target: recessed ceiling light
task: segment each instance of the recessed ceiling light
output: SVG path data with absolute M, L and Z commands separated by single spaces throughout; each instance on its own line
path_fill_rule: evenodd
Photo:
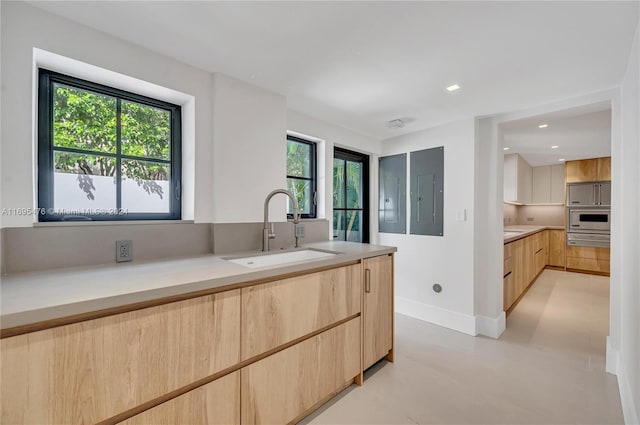
M 538 126 L 538 127 L 542 129 L 543 128 L 547 128 L 548 126 L 548 124 L 542 124 Z
M 505 151 L 511 149 L 508 147 L 504 147 L 503 150 Z
M 566 159 L 562 158 L 558 160 L 560 162 L 564 162 L 565 160 Z
M 560 147 L 558 145 L 554 145 L 550 147 L 552 148 L 550 149 L 556 149 Z
M 452 85 L 447 87 L 446 90 L 450 92 L 452 92 L 460 89 L 460 86 L 458 84 L 454 84 Z

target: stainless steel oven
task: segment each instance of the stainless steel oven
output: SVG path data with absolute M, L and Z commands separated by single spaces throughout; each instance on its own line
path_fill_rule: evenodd
M 610 234 L 610 225 L 611 213 L 610 209 L 588 208 L 568 208 L 568 227 L 567 232 L 584 233 L 591 233 Z
M 579 233 L 567 233 L 567 245 L 572 246 L 582 246 L 593 247 L 610 248 L 610 234 Z

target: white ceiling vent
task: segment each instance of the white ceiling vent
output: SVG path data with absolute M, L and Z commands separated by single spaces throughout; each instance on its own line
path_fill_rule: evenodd
M 387 122 L 387 127 L 393 129 L 397 129 L 402 128 L 407 124 L 412 122 L 416 119 L 405 117 L 401 118 L 399 118 L 391 120 Z

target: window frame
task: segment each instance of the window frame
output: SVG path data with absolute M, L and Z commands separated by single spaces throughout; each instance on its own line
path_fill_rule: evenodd
M 311 212 L 309 213 L 300 214 L 300 218 L 307 219 L 313 219 L 317 218 L 317 204 L 318 206 L 317 197 L 317 143 L 312 141 L 288 134 L 286 138 L 287 144 L 291 141 L 311 146 L 310 153 L 310 178 L 296 176 L 286 175 L 286 180 L 291 179 L 309 181 L 311 182 L 312 197 L 311 202 Z M 293 219 L 293 213 L 287 213 L 287 219 Z M 288 156 L 287 161 L 288 163 Z
M 370 175 L 369 164 L 370 160 L 370 156 L 366 154 L 335 146 L 333 159 L 340 159 L 345 161 L 344 174 L 344 195 L 345 205 L 341 208 L 334 205 L 332 209 L 332 218 L 335 211 L 343 211 L 345 214 L 345 219 L 348 211 L 362 211 L 362 241 L 359 243 L 369 243 L 370 239 L 370 226 L 369 217 L 371 205 L 369 201 Z M 347 208 L 347 183 L 346 175 L 347 171 L 346 162 L 348 161 L 362 164 L 362 208 Z M 334 240 L 342 240 L 332 235 Z M 346 240 L 346 232 L 345 234 L 345 242 Z M 333 188 L 334 192 L 337 189 Z
M 182 172 L 181 155 L 182 139 L 181 106 L 94 82 L 63 74 L 43 68 L 38 69 L 38 103 L 37 107 L 38 143 L 38 157 L 37 161 L 38 179 L 38 222 L 75 221 L 181 220 L 182 204 L 181 188 Z M 116 158 L 117 167 L 115 176 L 116 180 L 116 204 L 112 207 L 117 212 L 113 214 L 63 214 L 51 212 L 54 207 L 54 150 L 74 153 L 95 154 Z M 116 140 L 116 154 L 79 149 L 54 147 L 54 112 L 54 83 L 62 84 L 66 86 L 116 98 L 117 109 Z M 122 101 L 128 101 L 168 111 L 170 115 L 170 156 L 168 161 L 155 158 L 138 157 L 121 153 L 120 105 Z M 121 209 L 121 159 L 130 159 L 163 163 L 170 166 L 169 189 L 169 213 L 136 212 L 118 213 Z

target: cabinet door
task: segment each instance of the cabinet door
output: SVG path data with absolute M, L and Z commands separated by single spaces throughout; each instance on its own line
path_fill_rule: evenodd
M 114 315 L 8 338 L 1 339 L 2 413 L 1 424 L 40 424 L 97 423 L 234 365 L 239 362 L 240 340 L 240 290 L 235 290 Z
M 364 361 L 364 369 L 369 367 L 389 353 L 392 348 L 393 339 L 393 256 L 379 256 L 364 260 L 365 285 L 364 292 L 364 345 L 363 349 Z
M 565 192 L 565 164 L 559 164 L 551 166 L 551 185 L 550 202 L 564 204 L 565 202 L 564 194 Z
M 246 360 L 298 338 L 361 312 L 362 276 L 362 265 L 356 264 L 350 266 L 342 267 L 249 287 L 242 289 L 242 306 L 241 359 Z
M 532 167 L 532 176 L 533 180 L 532 189 L 532 203 L 536 204 L 549 203 L 551 202 L 551 166 Z
M 566 179 L 566 183 L 583 182 L 592 182 L 597 180 L 597 160 L 593 159 L 587 159 L 589 160 L 568 161 L 565 163 Z
M 240 424 L 240 370 L 232 373 L 143 412 L 119 423 L 125 425 L 174 425 L 178 424 L 201 425 L 225 425 Z
M 241 424 L 280 424 L 295 423 L 320 404 L 350 384 L 360 373 L 360 325 L 360 316 L 254 363 L 241 369 Z
M 611 181 L 611 157 L 604 157 L 596 159 L 597 167 L 597 180 L 602 181 Z
M 504 291 L 503 308 L 505 311 L 509 309 L 513 303 L 517 298 L 517 289 L 515 283 L 514 273 L 511 271 L 506 274 L 503 279 Z
M 532 185 L 532 168 L 523 158 L 518 155 L 517 184 L 517 201 L 524 204 L 531 203 Z
M 565 267 L 565 247 L 566 243 L 565 238 L 565 234 L 564 230 L 548 230 L 549 236 L 549 257 L 548 264 L 552 266 L 561 267 Z
M 504 168 L 503 185 L 503 191 L 504 201 L 511 202 L 517 202 L 517 155 L 515 154 L 504 155 L 504 160 L 503 164 Z

